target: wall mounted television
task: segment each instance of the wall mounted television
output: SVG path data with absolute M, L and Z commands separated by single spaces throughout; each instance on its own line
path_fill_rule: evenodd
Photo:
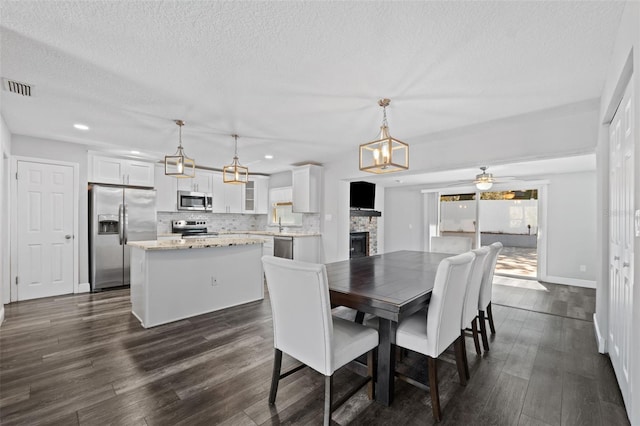
M 376 184 L 362 181 L 351 182 L 350 187 L 350 209 L 374 209 L 375 203 L 375 185 Z

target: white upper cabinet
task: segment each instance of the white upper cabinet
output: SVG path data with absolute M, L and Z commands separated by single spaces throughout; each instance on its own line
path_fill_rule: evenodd
M 268 177 L 256 176 L 252 176 L 248 182 L 244 186 L 242 193 L 242 212 L 250 214 L 268 214 Z
M 232 184 L 225 184 L 223 181 L 222 173 L 215 172 L 213 176 L 212 192 L 213 196 L 212 205 L 212 213 L 242 213 L 242 202 L 244 185 Z
M 126 159 L 90 154 L 89 159 L 90 168 L 88 178 L 88 182 L 125 185 L 149 187 L 154 187 L 154 163 L 136 160 Z
M 214 172 L 200 169 L 195 169 L 195 177 L 191 178 L 178 178 L 178 190 L 185 191 L 197 192 L 206 193 L 213 193 L 213 181 L 216 176 Z
M 156 206 L 157 211 L 165 211 L 172 212 L 177 211 L 177 182 L 184 179 L 179 179 L 172 176 L 168 176 L 164 174 L 164 164 L 156 164 L 155 169 Z
M 272 205 L 276 203 L 281 203 L 292 202 L 292 187 L 280 187 L 278 188 L 273 188 L 269 190 L 270 195 L 270 199 L 269 203 Z
M 315 213 L 320 212 L 320 206 L 322 182 L 322 167 L 315 165 L 304 165 L 293 169 L 292 174 L 293 200 L 293 211 L 300 213 Z

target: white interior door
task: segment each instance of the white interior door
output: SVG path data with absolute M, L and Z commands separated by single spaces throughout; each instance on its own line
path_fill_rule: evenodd
M 24 161 L 17 161 L 17 216 L 16 220 L 17 230 L 17 299 L 22 300 L 73 293 L 74 287 L 74 253 L 73 234 L 75 219 L 73 190 L 74 186 L 74 168 L 70 166 Z
M 609 267 L 610 272 L 609 285 L 609 315 L 608 350 L 623 397 L 628 407 L 630 406 L 630 339 L 633 305 L 632 300 L 633 290 L 634 240 L 633 218 L 634 204 L 634 143 L 632 82 L 631 81 L 610 125 L 610 197 L 609 206 L 610 218 Z

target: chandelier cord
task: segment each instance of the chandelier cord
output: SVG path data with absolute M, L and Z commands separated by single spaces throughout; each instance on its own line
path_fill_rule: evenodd
M 235 134 L 233 136 L 235 140 L 235 146 L 234 155 L 234 159 L 238 160 L 237 147 L 237 142 L 238 136 L 239 135 Z

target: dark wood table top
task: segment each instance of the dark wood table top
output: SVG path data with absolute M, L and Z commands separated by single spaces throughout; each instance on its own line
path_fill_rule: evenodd
M 452 256 L 451 254 L 414 251 L 400 251 L 326 264 L 330 294 L 332 304 L 346 306 L 396 322 L 417 311 L 426 304 L 430 297 L 438 265 L 442 259 Z

